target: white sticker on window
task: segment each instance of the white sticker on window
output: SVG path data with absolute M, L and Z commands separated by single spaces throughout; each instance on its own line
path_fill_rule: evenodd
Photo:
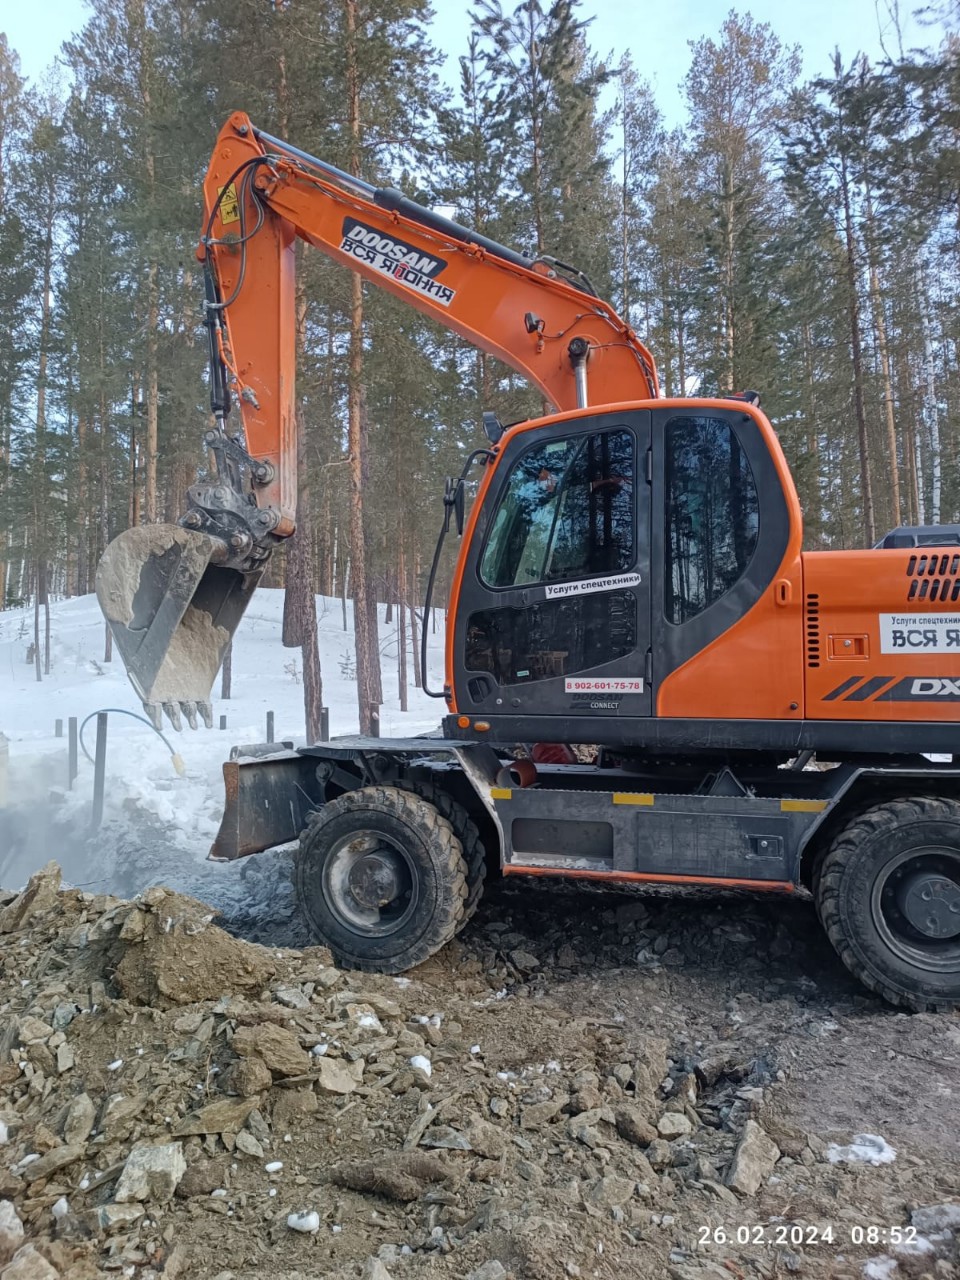
M 881 644 L 881 652 L 885 654 L 906 653 L 951 653 L 960 655 L 960 612 L 946 615 L 920 614 L 903 615 L 879 614 Z
M 621 677 L 595 678 L 582 677 L 565 678 L 565 693 L 597 693 L 620 694 L 642 693 L 644 686 L 643 678 Z
M 546 587 L 546 598 L 567 597 L 638 586 L 641 581 L 641 575 L 637 573 L 628 573 L 604 578 L 600 578 L 550 585 Z

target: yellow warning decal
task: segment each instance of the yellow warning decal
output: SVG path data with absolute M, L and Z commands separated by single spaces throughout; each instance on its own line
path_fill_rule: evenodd
M 512 789 L 508 788 L 495 787 L 491 789 L 491 797 L 495 800 L 508 800 L 512 799 Z
M 629 793 L 620 792 L 612 794 L 613 804 L 630 805 L 639 805 L 650 806 L 654 805 L 655 799 L 654 795 L 649 793 Z
M 812 813 L 819 813 L 828 808 L 828 801 L 812 800 L 793 799 L 780 801 L 781 812 Z
M 221 197 L 219 208 L 221 221 L 225 226 L 240 220 L 240 210 L 236 187 L 235 183 L 231 183 L 227 186 L 219 188 L 218 193 Z

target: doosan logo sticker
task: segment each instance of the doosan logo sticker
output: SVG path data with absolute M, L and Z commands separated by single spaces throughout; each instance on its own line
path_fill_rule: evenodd
M 546 587 L 546 599 L 559 598 L 634 587 L 640 584 L 642 576 L 638 573 L 631 573 L 604 578 L 558 584 Z
M 448 306 L 455 296 L 454 290 L 435 279 L 448 265 L 446 260 L 423 253 L 416 247 L 353 218 L 346 218 L 343 223 L 341 249 L 359 261 L 397 280 L 413 290 L 423 293 L 444 306 Z

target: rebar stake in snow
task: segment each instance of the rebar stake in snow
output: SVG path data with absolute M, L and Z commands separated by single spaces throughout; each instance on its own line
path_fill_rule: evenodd
M 92 829 L 97 830 L 102 823 L 105 785 L 105 771 L 107 736 L 107 726 L 108 716 L 106 712 L 98 712 L 97 717 L 97 728 L 95 754 L 94 788 Z
M 78 717 L 68 717 L 68 788 L 72 791 L 78 772 Z

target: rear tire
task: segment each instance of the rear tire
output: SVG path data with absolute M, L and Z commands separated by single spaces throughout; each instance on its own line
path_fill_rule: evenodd
M 921 796 L 876 805 L 856 817 L 835 839 L 819 866 L 814 881 L 816 907 L 825 931 L 843 962 L 859 981 L 891 1002 L 917 1011 L 960 1008 L 960 801 Z
M 467 869 L 462 847 L 449 821 L 421 796 L 393 787 L 373 786 L 347 792 L 316 811 L 302 835 L 294 880 L 298 903 L 318 940 L 330 947 L 339 966 L 392 975 L 423 962 L 454 936 L 464 919 L 467 900 Z

